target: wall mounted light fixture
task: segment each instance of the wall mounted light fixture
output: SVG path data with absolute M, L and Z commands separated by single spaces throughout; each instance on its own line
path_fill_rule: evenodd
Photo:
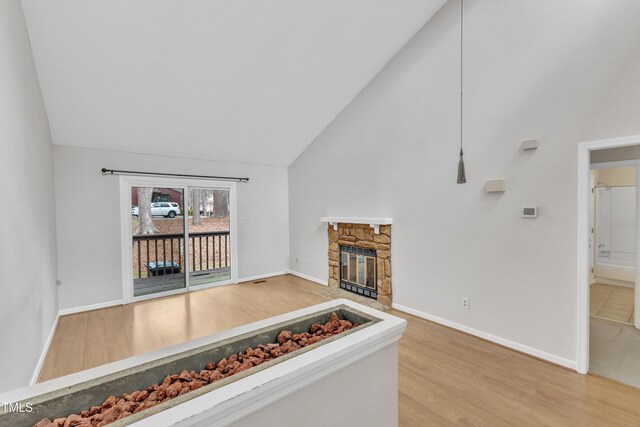
M 538 148 L 538 140 L 534 139 L 530 140 L 527 140 L 522 142 L 521 145 L 521 149 L 526 151 L 527 150 L 534 150 Z
M 506 190 L 506 179 L 492 179 L 486 181 L 485 188 L 486 192 L 490 193 L 505 192 Z

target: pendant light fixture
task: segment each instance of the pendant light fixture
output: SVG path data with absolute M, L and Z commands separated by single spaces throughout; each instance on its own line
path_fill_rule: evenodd
M 466 176 L 463 155 L 463 149 L 462 145 L 463 141 L 463 10 L 464 0 L 460 0 L 460 145 L 459 160 L 457 174 L 457 184 L 462 184 L 466 183 Z

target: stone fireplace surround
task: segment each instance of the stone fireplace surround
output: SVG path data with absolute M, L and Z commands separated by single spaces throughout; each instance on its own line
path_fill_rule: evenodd
M 345 223 L 328 223 L 328 252 L 329 266 L 328 270 L 329 274 L 328 285 L 334 288 L 339 288 L 340 273 L 339 268 L 340 246 L 350 246 L 376 250 L 377 254 L 377 282 L 378 302 L 386 306 L 391 306 L 392 299 L 391 282 L 391 225 L 378 225 L 379 234 L 376 234 L 376 230 L 371 224 Z

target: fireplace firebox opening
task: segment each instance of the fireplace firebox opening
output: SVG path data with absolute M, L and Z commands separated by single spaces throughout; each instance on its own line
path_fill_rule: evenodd
M 377 299 L 378 295 L 377 290 L 377 255 L 375 250 L 365 248 L 340 245 L 340 288 L 371 298 Z

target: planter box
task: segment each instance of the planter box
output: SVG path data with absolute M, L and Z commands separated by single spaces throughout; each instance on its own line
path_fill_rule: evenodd
M 296 333 L 306 331 L 314 323 L 325 323 L 332 312 L 360 326 L 162 403 L 108 425 L 116 427 L 126 426 L 199 425 L 207 426 L 254 423 L 253 416 L 261 426 L 270 416 L 286 425 L 288 416 L 309 417 L 308 422 L 293 424 L 304 425 L 325 425 L 334 417 L 334 422 L 352 421 L 384 426 L 397 425 L 397 368 L 396 343 L 405 327 L 406 321 L 346 300 L 335 300 L 181 344 L 0 395 L 0 402 L 29 402 L 34 410 L 29 413 L 0 413 L 0 425 L 31 426 L 41 419 L 63 417 L 100 404 L 111 395 L 117 396 L 158 383 L 168 374 L 179 373 L 182 369 L 199 371 L 208 362 L 216 361 L 250 347 L 275 341 L 279 331 L 290 330 Z M 333 392 L 324 391 L 328 386 Z

